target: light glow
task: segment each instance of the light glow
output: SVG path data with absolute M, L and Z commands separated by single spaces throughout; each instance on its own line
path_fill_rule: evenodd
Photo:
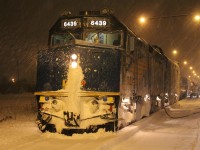
M 177 55 L 177 50 L 173 50 L 172 54 L 173 52 L 173 55 Z
M 77 68 L 78 64 L 77 62 L 73 61 L 71 64 L 72 69 L 73 68 Z
M 200 20 L 200 15 L 195 15 L 194 18 L 195 21 L 199 22 Z
M 14 83 L 15 83 L 15 79 L 13 78 L 10 80 Z
M 146 18 L 144 17 L 140 17 L 139 20 L 140 23 L 143 24 L 146 22 Z
M 78 57 L 76 54 L 72 54 L 71 56 L 72 60 L 76 60 Z

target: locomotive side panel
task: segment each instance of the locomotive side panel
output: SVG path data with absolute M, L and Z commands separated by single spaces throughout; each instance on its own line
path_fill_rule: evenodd
M 151 53 L 150 66 L 150 71 L 151 73 L 150 78 L 151 76 L 150 84 L 151 102 L 151 112 L 154 112 L 161 108 L 162 106 L 164 94 L 164 82 L 165 78 L 164 74 L 165 66 L 165 61 L 164 56 L 155 49 L 154 50 L 151 46 L 150 49 Z
M 145 116 L 149 116 L 151 103 L 150 99 L 149 82 L 150 78 L 149 65 L 149 45 L 143 41 L 139 39 L 136 39 L 135 42 L 135 49 L 134 54 L 133 52 L 135 63 L 134 61 L 135 70 L 134 79 L 135 77 L 136 91 L 135 95 L 136 107 L 136 120 L 138 120 Z
M 179 66 L 175 63 L 173 64 L 172 64 L 171 68 L 172 72 L 171 70 L 172 74 L 170 75 L 172 76 L 171 80 L 172 84 L 171 83 L 172 94 L 171 92 L 172 98 L 170 100 L 171 104 L 172 104 L 178 101 L 179 100 L 180 92 L 180 71 Z
M 166 98 L 168 102 L 168 105 L 171 104 L 175 103 L 179 98 L 180 92 L 180 69 L 178 65 L 174 62 L 170 60 L 168 60 L 166 64 L 165 78 L 166 76 L 165 84 Z
M 137 91 L 137 95 L 142 97 L 144 98 L 146 94 L 150 93 L 149 92 L 148 90 L 149 73 L 148 62 L 149 64 L 149 56 L 148 45 L 147 45 L 141 41 L 140 40 L 136 40 L 135 45 L 135 53 L 133 54 L 135 58 L 136 74 L 136 79 Z

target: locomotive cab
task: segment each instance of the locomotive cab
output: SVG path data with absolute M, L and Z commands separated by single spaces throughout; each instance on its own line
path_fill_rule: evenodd
M 76 17 L 68 16 L 62 16 L 55 24 L 51 29 L 49 35 L 49 46 L 57 46 L 69 44 L 71 40 L 75 39 L 78 40 L 82 40 L 89 43 L 100 44 L 104 45 L 117 46 L 122 47 L 123 45 L 123 26 L 121 25 L 116 26 L 116 24 L 117 20 L 112 16 L 108 13 L 104 13 L 97 11 L 85 11 L 80 13 L 80 16 Z

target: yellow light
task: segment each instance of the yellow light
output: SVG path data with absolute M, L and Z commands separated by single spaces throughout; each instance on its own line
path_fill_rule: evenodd
M 191 65 L 189 69 L 192 70 L 193 68 Z
M 187 61 L 182 62 L 184 63 L 185 66 L 187 63 Z
M 195 15 L 194 18 L 195 21 L 200 21 L 200 16 L 199 15 Z
M 76 54 L 72 54 L 71 57 L 73 60 L 76 60 L 78 56 Z
M 74 62 L 71 63 L 71 67 L 73 68 L 77 68 L 78 64 L 78 63 L 74 61 Z
M 191 78 L 191 76 L 187 76 L 190 78 Z
M 177 54 L 177 50 L 173 50 L 172 52 L 175 56 Z
M 140 23 L 143 24 L 147 21 L 146 20 L 145 17 L 140 17 L 139 20 Z

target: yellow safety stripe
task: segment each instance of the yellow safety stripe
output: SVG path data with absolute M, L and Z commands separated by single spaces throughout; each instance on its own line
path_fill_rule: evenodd
M 121 94 L 118 92 L 103 92 L 87 91 L 80 91 L 82 92 L 78 92 L 77 95 L 78 96 L 82 97 L 86 97 L 101 96 L 118 96 Z M 63 92 L 55 91 L 49 91 L 45 92 L 35 92 L 34 95 L 47 96 L 57 96 L 57 97 L 61 96 L 68 97 L 69 93 L 70 92 L 65 92 L 61 91 Z

